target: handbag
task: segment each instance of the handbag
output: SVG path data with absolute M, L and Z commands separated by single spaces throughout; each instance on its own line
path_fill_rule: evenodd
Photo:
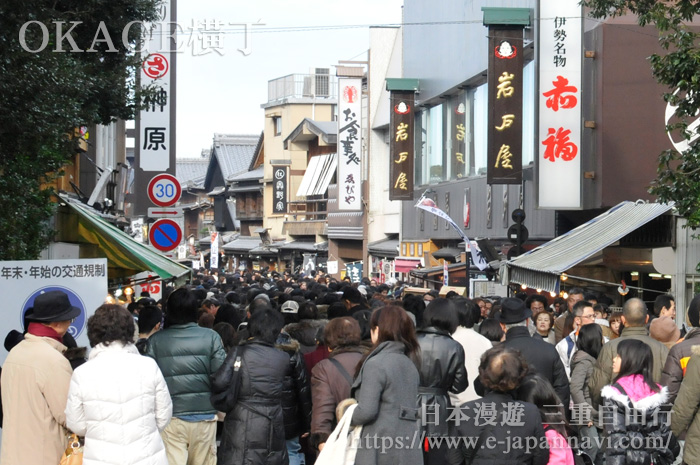
M 349 406 L 338 423 L 336 427 L 326 441 L 324 446 L 316 460 L 315 465 L 354 465 L 356 455 L 361 439 L 362 426 L 351 426 L 351 421 L 354 410 L 357 406 L 357 403 Z
M 60 460 L 59 465 L 82 465 L 83 461 L 83 448 L 80 443 L 79 437 L 75 434 L 69 434 L 69 443 L 65 451 Z
M 230 412 L 235 406 L 238 400 L 241 383 L 241 374 L 242 358 L 245 346 L 236 346 L 234 350 L 230 352 L 223 364 L 219 369 L 212 377 L 212 394 L 210 398 L 213 407 L 222 412 Z

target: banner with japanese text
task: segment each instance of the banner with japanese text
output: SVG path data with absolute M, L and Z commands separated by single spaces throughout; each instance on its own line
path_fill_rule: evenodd
M 349 277 L 352 283 L 360 283 L 362 278 L 363 270 L 363 262 L 352 262 L 354 263 L 349 263 L 345 265 L 346 273 L 346 277 Z
M 467 165 L 467 148 L 466 144 L 467 140 L 466 132 L 467 118 L 467 107 L 465 104 L 465 94 L 461 91 L 456 99 L 451 106 L 452 112 L 450 119 L 452 127 L 451 132 L 451 152 L 450 156 L 451 164 L 451 179 L 458 179 L 463 177 L 469 173 L 469 168 Z
M 78 259 L 7 261 L 0 262 L 0 292 L 3 297 L 3 317 L 0 321 L 0 334 L 7 335 L 11 330 L 24 331 L 24 315 L 28 309 L 32 307 L 36 297 L 44 292 L 58 290 L 66 293 L 72 305 L 79 308 L 83 311 L 71 324 L 68 331 L 76 340 L 79 346 L 89 347 L 86 328 L 87 320 L 99 306 L 105 302 L 108 293 L 107 276 L 107 259 Z M 7 351 L 0 347 L 0 364 L 6 359 Z
M 362 78 L 339 78 L 338 122 L 338 208 L 342 211 L 357 211 L 362 209 L 361 193 L 362 161 L 362 114 L 361 110 Z
M 391 91 L 390 100 L 391 113 L 390 118 L 391 135 L 390 144 L 390 181 L 389 200 L 413 200 L 414 176 L 414 109 L 415 91 Z
M 288 179 L 286 166 L 273 166 L 273 214 L 283 214 L 287 212 L 287 185 Z
M 170 168 L 171 154 L 171 112 L 174 88 L 171 84 L 174 71 L 173 55 L 170 44 L 171 6 L 171 0 L 164 0 L 158 4 L 160 18 L 160 22 L 144 25 L 145 41 L 145 46 L 143 51 L 144 61 L 141 68 L 140 83 L 142 87 L 158 86 L 159 90 L 148 101 L 146 106 L 139 114 L 139 122 L 138 145 L 139 155 L 138 164 L 143 171 L 152 172 L 165 172 Z
M 543 0 L 540 5 L 539 42 L 539 152 L 537 157 L 538 208 L 581 208 L 581 117 L 582 51 L 582 8 L 577 0 Z
M 489 31 L 488 95 L 488 113 L 487 184 L 520 184 L 522 180 L 522 137 L 523 75 L 523 26 L 490 26 Z
M 219 268 L 219 233 L 214 231 L 211 235 L 210 261 L 210 269 L 214 270 Z

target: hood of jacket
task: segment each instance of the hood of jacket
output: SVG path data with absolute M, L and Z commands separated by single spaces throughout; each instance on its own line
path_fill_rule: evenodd
M 600 393 L 602 397 L 616 401 L 625 405 L 630 402 L 634 408 L 643 411 L 652 410 L 668 402 L 668 389 L 662 386 L 660 392 L 654 392 L 644 381 L 642 375 L 630 375 L 622 378 L 617 381 L 625 390 L 627 395 L 622 394 L 619 390 L 612 385 L 605 386 Z
M 288 333 L 291 338 L 297 340 L 301 345 L 308 346 L 316 346 L 316 336 L 319 335 L 320 330 L 322 336 L 323 329 L 327 323 L 327 320 L 302 320 L 296 323 L 290 323 L 283 328 L 286 333 Z
M 291 337 L 290 335 L 283 331 L 282 331 L 276 340 L 275 347 L 286 352 L 290 354 L 294 354 L 295 352 L 299 351 L 301 346 L 299 342 Z

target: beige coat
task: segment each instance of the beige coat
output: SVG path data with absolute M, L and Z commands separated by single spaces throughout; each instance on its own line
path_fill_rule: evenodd
M 72 372 L 71 366 L 62 353 L 67 348 L 54 339 L 27 334 L 24 340 L 11 350 L 3 366 L 0 382 L 4 417 L 2 432 L 2 445 L 0 449 L 0 465 L 17 465 L 21 464 L 44 465 L 57 465 L 67 445 L 67 437 L 65 411 Z

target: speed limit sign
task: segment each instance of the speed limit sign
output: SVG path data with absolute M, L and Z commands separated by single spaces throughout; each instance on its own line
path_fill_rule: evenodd
M 160 207 L 166 207 L 174 205 L 179 199 L 181 195 L 181 188 L 180 184 L 175 177 L 169 174 L 159 174 L 152 178 L 148 186 L 148 195 L 151 202 Z

